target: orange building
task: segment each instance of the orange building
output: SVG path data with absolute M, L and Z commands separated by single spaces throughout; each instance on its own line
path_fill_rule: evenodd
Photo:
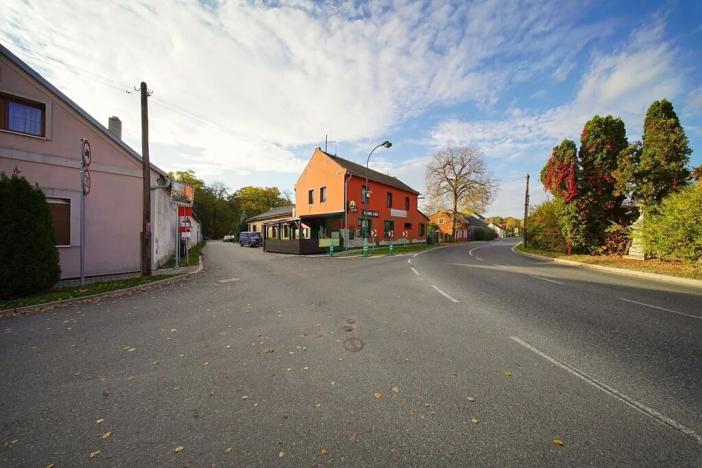
M 430 222 L 438 226 L 439 241 L 443 241 L 452 240 L 453 218 L 451 214 L 446 211 L 440 211 L 429 216 Z M 457 215 L 456 223 L 455 240 L 458 241 L 470 240 L 470 223 L 462 213 Z
M 264 246 L 265 250 L 292 253 L 303 253 L 324 251 L 329 244 L 351 247 L 362 245 L 364 231 L 368 230 L 369 242 L 377 244 L 424 242 L 426 238 L 427 217 L 418 210 L 418 192 L 394 177 L 369 169 L 368 176 L 370 194 L 366 203 L 363 192 L 366 170 L 364 166 L 327 153 L 317 147 L 295 185 L 296 201 L 295 217 L 267 227 Z

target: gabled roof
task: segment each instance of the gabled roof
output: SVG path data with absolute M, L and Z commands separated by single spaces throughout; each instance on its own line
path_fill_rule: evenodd
M 486 223 L 482 220 L 475 216 L 466 216 L 465 218 L 469 224 L 473 226 L 484 227 L 488 228 L 488 224 Z
M 402 190 L 410 193 L 419 194 L 418 192 L 394 177 L 382 173 L 369 168 L 368 171 L 368 179 L 375 182 Z M 361 165 L 334 155 L 325 152 L 320 149 L 322 153 L 329 157 L 347 170 L 350 174 L 361 178 L 365 178 L 366 172 L 366 167 Z
M 248 222 L 261 220 L 278 217 L 285 216 L 292 216 L 294 205 L 288 205 L 286 206 L 276 207 L 258 215 L 251 217 L 246 220 Z
M 0 53 L 7 58 L 59 99 L 88 121 L 108 138 L 121 147 L 131 156 L 138 160 L 141 165 L 142 159 L 139 154 L 120 139 L 116 138 L 109 130 L 49 82 L 38 73 L 1 44 L 0 45 Z M 151 169 L 164 177 L 168 176 L 166 172 L 154 165 L 150 164 Z

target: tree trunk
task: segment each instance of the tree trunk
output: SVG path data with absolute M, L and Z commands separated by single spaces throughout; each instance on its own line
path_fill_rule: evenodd
M 456 226 L 457 210 L 458 200 L 456 196 L 454 196 L 453 210 L 452 217 L 452 238 L 455 242 L 456 238 Z

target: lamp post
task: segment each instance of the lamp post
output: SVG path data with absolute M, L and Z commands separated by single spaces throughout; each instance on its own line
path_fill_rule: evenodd
M 363 253 L 364 256 L 367 256 L 368 248 L 368 239 L 370 231 L 370 226 L 368 214 L 368 201 L 370 193 L 369 187 L 368 176 L 368 169 L 369 161 L 371 156 L 375 150 L 381 147 L 389 148 L 393 145 L 391 142 L 386 140 L 372 149 L 368 156 L 366 164 L 365 181 L 365 185 L 363 190 L 364 198 L 364 224 L 365 232 L 364 236 Z

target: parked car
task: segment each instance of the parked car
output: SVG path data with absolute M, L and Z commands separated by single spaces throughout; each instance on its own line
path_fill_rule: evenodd
M 232 234 L 228 234 L 223 237 L 223 242 L 234 242 L 236 238 L 236 236 Z
M 239 242 L 241 247 L 245 246 L 254 247 L 262 245 L 262 238 L 260 232 L 245 232 L 247 231 L 239 233 Z

